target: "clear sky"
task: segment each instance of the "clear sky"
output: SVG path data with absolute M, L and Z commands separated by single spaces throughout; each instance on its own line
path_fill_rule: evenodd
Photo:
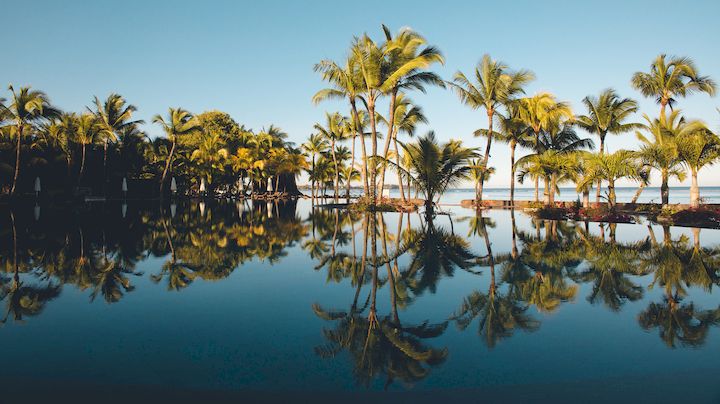
M 55 104 L 66 110 L 82 110 L 95 95 L 102 98 L 116 91 L 139 108 L 138 117 L 146 120 L 177 105 L 197 113 L 213 108 L 228 112 L 240 123 L 256 130 L 273 123 L 287 131 L 296 143 L 303 142 L 326 109 L 347 112 L 344 104 L 327 103 L 314 106 L 309 99 L 324 85 L 311 67 L 322 58 L 342 59 L 354 35 L 366 32 L 381 40 L 381 22 L 395 31 L 405 26 L 415 29 L 443 51 L 447 63 L 435 70 L 447 80 L 458 70 L 469 73 L 485 52 L 513 67 L 531 69 L 538 78 L 529 86 L 528 94 L 546 90 L 571 103 L 576 113 L 583 113 L 581 98 L 609 87 L 640 101 L 642 111 L 657 116 L 659 107 L 630 88 L 629 81 L 634 71 L 647 71 L 653 58 L 661 53 L 689 56 L 695 60 L 701 73 L 720 81 L 719 23 L 720 1 L 485 1 L 449 2 L 427 1 L 251 1 L 12 1 L 2 5 L 3 56 L 0 60 L 0 82 L 32 86 L 47 92 Z M 484 140 L 472 138 L 473 131 L 486 125 L 485 112 L 469 110 L 448 90 L 434 89 L 425 94 L 410 94 L 411 98 L 423 107 L 432 127 L 441 139 L 460 138 L 472 145 L 484 146 Z M 720 130 L 720 97 L 711 98 L 704 94 L 680 100 L 678 105 L 688 117 L 704 119 L 713 130 Z M 490 164 L 498 168 L 488 186 L 507 186 L 509 173 L 508 148 L 494 143 Z M 609 151 L 636 146 L 634 134 L 608 139 Z M 700 185 L 720 185 L 720 169 L 713 167 L 700 173 Z M 159 135 L 159 129 L 148 124 L 145 129 L 152 135 Z

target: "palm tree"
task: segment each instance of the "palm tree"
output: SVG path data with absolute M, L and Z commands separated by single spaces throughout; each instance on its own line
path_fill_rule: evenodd
M 408 156 L 408 166 L 405 174 L 412 176 L 413 180 L 425 195 L 426 217 L 432 217 L 434 211 L 433 206 L 436 197 L 442 194 L 448 187 L 467 179 L 470 172 L 469 162 L 477 155 L 475 149 L 463 147 L 460 141 L 452 140 L 441 145 L 437 141 L 434 132 L 430 131 L 416 142 L 408 145 L 401 145 Z M 395 168 L 402 170 L 399 166 Z
M 423 112 L 421 107 L 414 105 L 411 100 L 402 93 L 398 93 L 395 103 L 395 108 L 393 129 L 393 143 L 395 162 L 396 166 L 401 166 L 397 137 L 399 133 L 404 133 L 411 137 L 413 137 L 418 124 L 428 122 Z M 398 181 L 399 189 L 402 201 L 406 202 L 404 191 L 404 186 L 401 173 L 402 172 L 398 171 Z M 387 121 L 380 115 L 381 121 L 388 125 Z M 410 190 L 408 188 L 408 199 L 409 197 Z
M 510 164 L 511 168 L 510 177 L 510 204 L 514 205 L 514 198 L 516 175 L 516 170 L 515 153 L 518 145 L 531 149 L 534 145 L 529 135 L 531 131 L 529 127 L 519 118 L 519 109 L 516 101 L 506 104 L 507 114 L 504 116 L 497 114 L 500 118 L 499 124 L 500 128 L 500 132 L 495 132 L 493 136 L 500 141 L 508 143 L 510 148 Z M 487 130 L 481 129 L 474 134 L 484 136 L 488 136 Z
M 327 151 L 328 147 L 327 141 L 319 134 L 311 134 L 307 142 L 301 146 L 306 152 L 310 154 L 311 158 L 311 169 L 313 173 L 315 170 L 316 156 L 321 154 Z M 315 182 L 315 177 L 311 175 L 311 196 L 313 199 L 316 197 L 315 188 L 316 180 Z
M 571 120 L 573 115 L 568 103 L 556 101 L 555 96 L 549 93 L 540 93 L 531 97 L 521 98 L 518 102 L 518 116 L 521 121 L 531 129 L 535 136 L 534 146 L 536 153 L 541 152 L 540 133 L 548 130 L 553 126 L 564 119 Z M 539 177 L 535 177 L 535 194 L 534 198 L 535 202 L 539 202 Z
M 76 118 L 76 126 L 75 141 L 81 145 L 81 162 L 78 177 L 78 187 L 80 184 L 84 173 L 87 149 L 87 146 L 96 143 L 102 131 L 101 125 L 95 115 L 90 113 L 84 113 Z
M 135 106 L 131 104 L 127 104 L 124 98 L 118 94 L 111 93 L 103 103 L 96 96 L 94 99 L 95 110 L 90 112 L 94 112 L 100 120 L 103 130 L 103 168 L 104 172 L 103 177 L 107 182 L 107 163 L 108 141 L 116 141 L 121 138 L 123 133 L 129 129 L 145 122 L 141 120 L 132 121 L 132 114 L 137 110 Z
M 641 168 L 636 161 L 636 153 L 628 150 L 620 150 L 609 154 L 593 154 L 584 159 L 585 165 L 585 174 L 582 179 L 578 184 L 578 188 L 584 188 L 597 181 L 602 180 L 608 181 L 608 207 L 613 208 L 616 202 L 615 183 L 618 179 L 625 178 L 642 181 L 641 172 Z
M 678 97 L 684 97 L 695 92 L 704 92 L 713 97 L 717 86 L 714 81 L 708 77 L 699 75 L 692 59 L 685 57 L 677 57 L 671 56 L 668 61 L 665 54 L 658 55 L 651 65 L 649 73 L 637 72 L 632 76 L 631 85 L 646 97 L 653 97 L 660 106 L 660 118 L 665 119 L 665 110 L 668 105 L 672 108 L 676 102 Z
M 213 175 L 223 173 L 225 169 L 226 162 L 229 156 L 225 141 L 221 137 L 218 133 L 208 135 L 204 136 L 199 145 L 190 155 L 190 160 L 196 163 L 202 170 L 202 174 L 209 184 L 213 184 Z
M 648 115 L 643 115 L 647 123 L 646 129 L 652 137 L 650 139 L 637 130 L 636 135 L 642 144 L 638 154 L 645 165 L 660 171 L 661 175 L 661 198 L 663 206 L 669 204 L 669 177 L 675 177 L 681 181 L 685 179 L 685 173 L 681 168 L 682 162 L 678 150 L 677 136 L 687 125 L 679 110 L 674 110 L 667 118 L 663 115 L 658 119 L 651 119 Z
M 402 29 L 394 38 L 387 27 L 383 24 L 382 28 L 387 39 L 383 47 L 383 58 L 380 62 L 381 72 L 381 78 L 379 89 L 382 93 L 389 96 L 388 129 L 383 151 L 383 160 L 387 160 L 391 140 L 395 139 L 397 134 L 394 126 L 396 122 L 395 117 L 397 100 L 401 91 L 417 90 L 424 92 L 426 83 L 444 87 L 444 83 L 437 74 L 426 70 L 435 63 L 444 64 L 444 58 L 438 49 L 433 46 L 424 46 L 428 43 L 422 36 L 408 28 Z M 385 181 L 385 168 L 381 172 L 379 184 L 381 194 Z
M 600 140 L 599 154 L 603 155 L 604 151 L 605 138 L 609 134 L 617 134 L 626 133 L 642 125 L 635 123 L 628 123 L 624 122 L 634 113 L 638 111 L 638 105 L 634 100 L 627 98 L 621 99 L 613 89 L 606 89 L 597 97 L 589 96 L 584 98 L 583 102 L 586 106 L 588 110 L 588 115 L 576 116 L 576 122 L 579 127 L 587 131 L 592 134 L 597 134 Z M 600 202 L 601 182 L 598 180 L 596 192 L 596 202 Z
M 41 91 L 33 90 L 29 87 L 21 87 L 17 92 L 11 84 L 8 88 L 12 95 L 9 106 L 5 106 L 0 102 L 0 114 L 4 121 L 8 122 L 6 129 L 11 135 L 16 137 L 16 154 L 13 180 L 10 195 L 15 195 L 20 170 L 21 158 L 21 144 L 23 137 L 28 135 L 36 129 L 38 124 L 48 121 L 59 116 L 61 111 L 51 106 L 49 99 L 45 93 Z
M 330 60 L 323 60 L 314 66 L 314 70 L 322 74 L 323 79 L 331 83 L 334 87 L 324 89 L 317 92 L 312 99 L 315 104 L 327 99 L 338 98 L 340 99 L 345 98 L 349 101 L 351 113 L 352 144 L 353 156 L 352 154 L 353 166 L 355 165 L 355 139 L 360 136 L 362 158 L 363 162 L 361 173 L 365 196 L 369 194 L 368 173 L 368 166 L 366 146 L 364 138 L 363 118 L 368 117 L 361 117 L 357 108 L 357 101 L 360 97 L 363 86 L 360 75 L 359 65 L 352 51 L 346 60 L 344 68 Z
M 326 113 L 326 122 L 325 127 L 318 123 L 313 126 L 319 132 L 317 133 L 329 142 L 329 146 L 333 161 L 335 173 L 334 188 L 334 198 L 337 203 L 339 195 L 339 175 L 340 171 L 336 153 L 336 143 L 342 141 L 346 138 L 346 124 L 347 118 L 337 112 L 333 113 Z
M 171 168 L 178 137 L 184 135 L 192 133 L 200 129 L 200 123 L 191 113 L 181 108 L 169 108 L 168 117 L 166 121 L 160 114 L 153 117 L 153 123 L 160 124 L 171 143 L 171 148 L 167 158 L 159 186 L 161 194 L 168 174 Z
M 460 71 L 455 74 L 452 85 L 463 103 L 474 109 L 485 108 L 488 120 L 487 140 L 483 163 L 488 165 L 493 135 L 493 122 L 495 114 L 501 106 L 512 101 L 516 95 L 525 93 L 523 87 L 534 79 L 534 73 L 524 70 L 516 72 L 510 71 L 507 65 L 492 58 L 486 53 L 475 69 L 475 84 Z M 484 178 L 481 178 L 477 196 L 479 204 L 482 199 Z
M 678 134 L 677 145 L 679 157 L 688 168 L 691 174 L 690 203 L 690 208 L 698 208 L 700 204 L 700 198 L 698 182 L 698 171 L 704 167 L 712 165 L 720 159 L 720 139 L 703 124 L 697 121 L 689 124 Z

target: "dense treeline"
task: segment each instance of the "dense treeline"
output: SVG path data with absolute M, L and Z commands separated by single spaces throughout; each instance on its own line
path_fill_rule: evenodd
M 536 202 L 540 203 L 541 181 L 545 205 L 553 205 L 561 184 L 574 184 L 588 207 L 593 187 L 597 204 L 604 199 L 610 207 L 615 206 L 615 181 L 628 180 L 639 183 L 635 202 L 655 171 L 660 177 L 663 206 L 669 202 L 669 180 L 691 178 L 691 206 L 699 207 L 698 171 L 720 159 L 720 139 L 702 121 L 686 119 L 678 107 L 679 100 L 694 93 L 714 94 L 717 86 L 711 78 L 700 75 L 691 58 L 660 55 L 651 63 L 650 71 L 632 74 L 631 86 L 660 105 L 659 114 L 643 114 L 642 122 L 634 121 L 639 109 L 637 102 L 610 89 L 583 99 L 583 113 L 576 113 L 569 104 L 546 92 L 527 96 L 524 88 L 536 78 L 530 70 L 515 70 L 485 54 L 469 75 L 459 71 L 447 82 L 429 69 L 444 62 L 443 54 L 417 33 L 407 28 L 394 34 L 383 25 L 384 40 L 379 43 L 366 34 L 354 39 L 343 61 L 321 60 L 314 68 L 330 86 L 313 95 L 313 103 L 335 98 L 348 104 L 348 115 L 338 112 L 327 113 L 323 122 L 314 125 L 314 132 L 302 146 L 295 146 L 276 125 L 254 132 L 235 122 L 227 113 L 212 111 L 195 114 L 180 108 L 170 108 L 166 116 L 156 115 L 151 122 L 162 128 L 165 136 L 150 140 L 140 127 L 144 122 L 132 119 L 137 108 L 115 93 L 103 100 L 95 98 L 84 112 L 63 112 L 54 106 L 46 94 L 30 88 L 9 88 L 10 97 L 0 103 L 0 185 L 5 194 L 32 193 L 39 177 L 54 190 L 72 194 L 116 195 L 125 189 L 129 179 L 136 196 L 145 197 L 162 192 L 255 195 L 271 192 L 298 195 L 296 177 L 306 171 L 313 196 L 349 197 L 353 183 L 359 181 L 369 204 L 379 204 L 382 190 L 389 183 L 388 170 L 395 173 L 402 203 L 421 191 L 428 207 L 450 186 L 469 179 L 475 182 L 477 205 L 482 203 L 484 183 L 494 171 L 490 159 L 493 140 L 510 144 L 510 200 L 514 199 L 515 182 L 533 181 Z M 486 113 L 486 125 L 473 134 L 487 139 L 483 151 L 465 147 L 457 140 L 440 146 L 432 132 L 413 143 L 407 141 L 427 120 L 422 109 L 409 98 L 413 91 L 424 92 L 429 85 L 453 90 L 463 104 Z M 607 135 L 632 135 L 639 141 L 639 149 L 605 152 Z M 516 160 L 515 154 L 518 147 L 529 152 Z M 593 139 L 581 136 L 583 132 L 597 137 L 598 150 Z

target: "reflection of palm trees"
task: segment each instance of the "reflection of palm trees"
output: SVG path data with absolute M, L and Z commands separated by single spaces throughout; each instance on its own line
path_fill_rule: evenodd
M 472 323 L 475 318 L 479 318 L 478 325 L 478 333 L 484 336 L 484 340 L 488 347 L 493 348 L 499 340 L 513 335 L 514 330 L 518 329 L 533 331 L 539 328 L 539 322 L 526 314 L 528 306 L 520 303 L 514 294 L 500 292 L 496 283 L 495 270 L 496 258 L 493 254 L 490 240 L 487 230 L 487 226 L 494 227 L 494 222 L 490 219 L 479 215 L 471 220 L 470 234 L 479 234 L 485 241 L 487 254 L 480 262 L 489 266 L 491 275 L 487 293 L 483 293 L 479 291 L 474 291 L 466 298 L 458 311 L 452 317 L 456 322 L 459 329 L 464 330 Z
M 617 312 L 626 301 L 637 301 L 643 297 L 643 288 L 633 282 L 627 275 L 633 275 L 638 276 L 647 274 L 639 264 L 640 255 L 649 248 L 649 241 L 626 244 L 615 243 L 615 224 L 610 225 L 611 232 L 610 242 L 606 242 L 598 236 L 594 236 L 579 228 L 577 230 L 580 237 L 577 241 L 577 248 L 583 251 L 587 265 L 581 272 L 571 274 L 571 278 L 577 282 L 593 282 L 592 293 L 586 298 L 591 304 L 602 302 L 613 311 Z
M 713 310 L 698 310 L 693 302 L 683 303 L 682 301 L 687 294 L 686 286 L 696 285 L 708 289 L 717 284 L 718 262 L 713 257 L 716 253 L 709 249 L 701 249 L 699 245 L 699 232 L 694 232 L 695 241 L 691 247 L 685 235 L 673 241 L 669 226 L 663 226 L 663 243 L 653 242 L 652 247 L 641 257 L 641 267 L 654 271 L 654 278 L 649 288 L 659 285 L 665 289 L 662 303 L 650 303 L 647 309 L 639 314 L 638 321 L 641 327 L 646 330 L 658 328 L 662 339 L 668 347 L 674 348 L 678 345 L 694 347 L 701 346 L 705 340 L 710 327 L 720 325 L 720 306 Z

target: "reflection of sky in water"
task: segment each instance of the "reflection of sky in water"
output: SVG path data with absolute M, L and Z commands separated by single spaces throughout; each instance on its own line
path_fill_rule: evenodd
M 315 270 L 321 259 L 312 259 L 302 245 L 313 237 L 309 201 L 299 201 L 295 230 L 302 227 L 301 238 L 287 242 L 291 230 L 272 224 L 287 218 L 279 212 L 254 211 L 256 237 L 278 242 L 276 259 L 261 260 L 250 252 L 246 261 L 224 278 L 205 280 L 197 278 L 181 291 L 168 291 L 166 277 L 156 283 L 151 280 L 171 258 L 164 245 L 151 247 L 161 252 L 158 256 L 146 252 L 154 239 L 164 238 L 157 212 L 147 218 L 149 230 L 131 241 L 110 233 L 123 229 L 123 221 L 115 217 L 105 235 L 119 244 L 142 251 L 135 268 L 141 275 L 128 277 L 134 288 L 115 303 L 107 304 L 101 295 L 90 303 L 91 286 L 83 290 L 70 284 L 36 316 L 26 316 L 22 325 L 10 319 L 0 330 L 0 354 L 10 366 L 1 367 L 0 377 L 17 385 L 32 386 L 33 382 L 61 377 L 71 383 L 102 383 L 209 389 L 349 390 L 361 388 L 356 384 L 351 356 L 346 350 L 331 359 L 320 358 L 313 349 L 328 343 L 322 331 L 334 329 L 336 322 L 323 320 L 314 314 L 311 306 L 316 303 L 326 309 L 349 310 L 356 290 L 347 277 L 337 282 L 328 277 L 328 266 Z M 711 326 L 702 345 L 669 349 L 660 338 L 658 327 L 645 332 L 638 323 L 638 316 L 652 302 L 663 303 L 664 288 L 658 285 L 649 290 L 654 275 L 626 276 L 643 290 L 642 299 L 624 302 L 616 313 L 599 301 L 592 305 L 587 299 L 593 288 L 592 281 L 579 284 L 576 296 L 550 312 L 539 312 L 532 304 L 525 313 L 541 323 L 539 329 L 533 333 L 516 330 L 490 349 L 479 334 L 477 318 L 462 332 L 452 320 L 441 336 L 421 341 L 425 346 L 448 350 L 448 358 L 411 386 L 397 381 L 388 388 L 424 390 L 598 381 L 627 377 L 655 379 L 688 372 L 717 373 L 720 356 L 720 329 Z M 399 305 L 399 317 L 402 324 L 442 323 L 458 311 L 464 299 L 474 291 L 488 293 L 491 272 L 486 262 L 471 269 L 481 274 L 455 269 L 451 277 L 441 276 L 433 293 L 428 289 Z M 210 255 L 240 249 L 234 238 L 206 246 L 181 232 L 214 235 L 224 234 L 239 221 L 235 204 L 229 207 L 207 206 L 205 215 L 180 207 L 170 225 L 176 232 L 175 248 L 180 255 L 197 250 L 199 262 L 211 262 Z M 454 232 L 469 243 L 470 250 L 479 257 L 487 254 L 485 241 L 480 234 L 469 234 L 474 212 L 456 207 L 446 207 L 452 216 L 439 215 L 434 227 Z M 487 229 L 494 257 L 510 254 L 512 247 L 512 224 L 510 210 L 491 210 L 484 213 L 490 220 Z M 336 254 L 353 254 L 350 224 L 346 219 L 336 233 L 333 211 L 325 211 L 322 223 L 316 223 L 316 234 L 329 248 L 333 238 L 347 242 L 336 247 Z M 697 311 L 718 308 L 717 294 L 691 285 L 681 303 L 693 303 Z M 617 244 L 645 241 L 649 234 L 647 224 L 618 224 L 616 231 Z M 101 256 L 102 232 L 98 222 L 81 221 L 84 231 L 86 255 Z M 378 268 L 377 316 L 389 316 L 391 308 L 386 266 Z M 43 227 L 19 214 L 20 244 L 38 242 L 36 236 L 44 232 Z M 383 214 L 389 234 L 388 249 L 393 253 L 400 214 Z M 703 247 L 720 247 L 720 230 L 701 230 L 700 235 Z M 517 211 L 516 227 L 530 237 L 535 235 L 532 218 Z M 10 280 L 12 267 L 7 265 L 11 234 L 3 232 L 2 262 Z M 671 228 L 672 240 L 685 236 L 692 248 L 692 229 Z M 502 263 L 495 268 L 499 294 L 507 292 Z M 420 214 L 403 215 L 403 229 L 410 217 L 412 229 L 421 230 Z M 363 238 L 361 223 L 355 222 L 355 246 L 359 257 Z M 412 251 L 398 258 L 399 271 L 404 271 L 411 263 Z M 371 288 L 369 271 L 359 299 L 362 307 Z M 371 384 L 371 389 L 382 389 L 386 378 L 380 373 Z M 130 203 L 127 221 L 132 222 L 139 212 Z M 652 226 L 656 239 L 662 244 L 663 227 Z M 601 235 L 599 224 L 589 224 L 590 235 Z M 77 239 L 77 224 L 67 227 L 72 240 Z M 22 274 L 23 282 L 36 282 L 32 274 Z M 566 272 L 561 277 L 569 286 L 575 285 Z M 586 269 L 588 263 L 580 261 L 575 271 Z M 605 241 L 609 240 L 609 229 L 605 227 Z M 382 253 L 380 237 L 377 252 Z

